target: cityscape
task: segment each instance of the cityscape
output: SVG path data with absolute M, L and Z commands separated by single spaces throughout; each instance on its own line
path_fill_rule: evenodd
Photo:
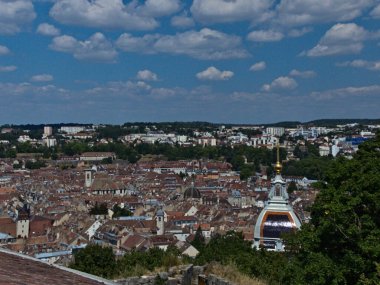
M 75 285 L 357 285 L 380 285 L 380 52 L 380 0 L 188 0 L 0 0 L 0 169 L 0 285 Z
M 129 123 L 122 125 L 51 125 L 3 126 L 1 130 L 0 197 L 1 201 L 0 234 L 2 248 L 33 257 L 46 263 L 72 267 L 75 253 L 95 245 L 110 248 L 118 258 L 137 252 L 145 253 L 158 248 L 164 251 L 175 250 L 178 255 L 196 260 L 205 245 L 216 237 L 240 232 L 242 242 L 248 242 L 251 247 L 277 253 L 285 252 L 286 246 L 281 234 L 292 232 L 311 221 L 311 208 L 328 174 L 328 168 L 338 159 L 353 160 L 361 145 L 374 140 L 380 128 L 380 120 L 361 120 L 344 124 L 344 120 L 321 120 L 304 124 L 287 122 L 270 125 L 219 125 L 205 122 L 183 123 Z M 118 276 L 121 284 L 132 274 L 142 274 L 131 270 L 128 274 Z M 97 274 L 106 277 L 116 277 L 118 274 L 104 273 Z M 173 284 L 178 281 L 178 277 L 171 277 Z

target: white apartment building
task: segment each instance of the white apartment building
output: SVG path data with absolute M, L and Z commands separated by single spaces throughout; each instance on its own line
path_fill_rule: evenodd
M 276 136 L 280 136 L 284 135 L 285 131 L 286 130 L 282 127 L 267 127 L 266 129 L 266 133 L 270 135 Z
M 319 152 L 320 156 L 328 156 L 330 153 L 330 146 L 326 144 L 327 145 L 320 145 L 319 148 Z
M 51 147 L 53 147 L 57 145 L 57 140 L 54 138 L 46 138 L 43 140 L 45 145 L 50 148 Z
M 85 127 L 83 126 L 62 126 L 59 130 L 60 132 L 64 132 L 68 134 L 72 134 L 84 131 L 85 129 Z

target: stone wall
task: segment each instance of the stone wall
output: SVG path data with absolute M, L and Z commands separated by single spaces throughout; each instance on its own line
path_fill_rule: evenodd
M 164 282 L 160 284 L 173 285 L 234 285 L 224 279 L 212 274 L 207 275 L 209 276 L 204 275 L 205 270 L 205 266 L 198 266 L 188 265 L 190 266 L 176 267 L 171 268 L 166 272 L 161 272 L 157 275 L 153 276 L 133 277 L 128 278 L 124 280 L 117 281 L 117 284 L 124 285 L 156 285 L 157 280 L 157 276 Z

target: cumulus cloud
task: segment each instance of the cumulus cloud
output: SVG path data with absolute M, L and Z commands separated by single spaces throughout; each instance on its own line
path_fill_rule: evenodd
M 313 0 L 282 0 L 275 8 L 276 15 L 273 18 L 273 22 L 283 25 L 290 26 L 302 26 L 319 23 L 325 23 L 341 21 L 350 21 L 362 15 L 364 11 L 373 6 L 374 2 L 373 0 L 321 0 L 317 1 Z
M 194 0 L 190 10 L 191 10 L 193 17 L 198 21 L 206 23 L 212 23 L 231 22 L 249 20 L 253 20 L 257 22 L 261 21 L 266 18 L 271 14 L 269 10 L 273 3 L 273 0 L 232 0 L 234 1 L 226 0 Z
M 379 37 L 379 33 L 373 33 L 366 30 L 362 27 L 354 23 L 339 23 L 331 27 L 320 40 L 318 44 L 307 52 L 303 52 L 302 54 L 312 57 L 325 56 L 335 55 L 350 54 L 360 53 L 363 48 L 363 42 L 367 40 L 374 39 Z
M 378 19 L 380 18 L 380 4 L 378 5 L 372 10 L 370 14 L 373 18 Z
M 273 42 L 282 40 L 284 38 L 284 34 L 280 32 L 272 30 L 256 30 L 258 31 L 253 31 L 248 34 L 247 39 L 251 41 L 258 42 Z
M 208 68 L 207 69 L 196 74 L 196 77 L 201 80 L 213 80 L 217 81 L 222 80 L 228 80 L 233 77 L 234 73 L 231 71 L 221 71 L 213 66 L 212 66 Z
M 180 10 L 181 6 L 180 1 L 178 0 L 146 0 L 144 4 L 142 5 L 136 5 L 135 7 L 136 11 L 142 15 L 144 15 L 150 17 L 160 17 L 170 15 Z
M 296 77 L 307 78 L 311 78 L 316 76 L 316 72 L 315 72 L 311 70 L 301 71 L 294 69 L 288 74 L 291 76 Z
M 317 1 L 313 0 L 278 0 L 280 1 L 266 0 L 194 0 L 191 9 L 193 17 L 198 21 L 204 23 L 218 23 L 227 22 L 250 21 L 253 23 L 268 23 L 272 26 L 281 27 L 287 27 L 308 26 L 320 23 L 328 23 L 340 21 L 350 21 L 362 15 L 369 9 L 375 5 L 376 1 L 372 0 L 321 0 Z M 372 12 L 374 17 L 378 14 L 378 10 Z
M 266 63 L 263 61 L 259 61 L 261 62 L 258 62 L 252 65 L 249 70 L 251 71 L 255 71 L 253 72 L 263 70 L 266 68 Z
M 230 35 L 211 29 L 205 28 L 198 31 L 193 30 L 173 35 L 149 34 L 139 37 L 135 37 L 127 33 L 121 35 L 116 42 L 117 46 L 124 51 L 129 52 L 136 52 L 149 54 L 160 53 L 168 53 L 178 55 L 188 55 L 188 56 L 200 59 L 212 59 L 243 58 L 248 57 L 249 53 L 242 47 L 242 42 L 240 37 L 234 35 Z
M 288 37 L 295 38 L 300 37 L 304 35 L 313 31 L 313 28 L 309 27 L 304 27 L 300 29 L 291 29 L 287 34 Z
M 313 92 L 311 93 L 311 97 L 312 97 L 319 100 L 327 100 L 337 98 L 355 97 L 360 96 L 376 96 L 380 94 L 380 85 L 369 85 L 371 86 L 350 87 L 328 90 L 320 92 Z
M 370 70 L 375 71 L 380 71 L 380 61 L 371 61 L 361 60 L 357 59 L 359 60 L 348 61 L 340 63 L 337 64 L 337 66 L 345 67 L 349 66 L 347 67 L 361 68 Z
M 34 8 L 31 0 L 0 0 L 0 34 L 14 34 L 20 31 L 22 26 L 31 22 L 35 19 L 36 15 L 34 11 Z
M 265 84 L 262 86 L 262 90 L 266 92 L 278 91 L 283 90 L 290 90 L 295 89 L 298 85 L 296 81 L 293 78 L 285 76 L 281 76 L 272 81 L 273 82 L 269 84 Z
M 76 59 L 83 60 L 109 61 L 114 61 L 117 56 L 117 52 L 112 45 L 106 38 L 102 33 L 96 33 L 84 41 L 80 41 L 71 36 L 65 35 L 60 36 L 53 38 L 50 48 L 56 51 L 68 53 L 72 54 Z
M 109 82 L 102 86 L 101 86 L 86 90 L 85 92 L 89 94 L 101 96 L 103 98 L 105 93 L 109 96 L 120 96 L 124 97 L 126 96 L 131 99 L 141 100 L 142 97 L 146 97 L 152 99 L 158 100 L 171 98 L 179 95 L 188 94 L 188 92 L 184 89 L 175 87 L 171 88 L 154 88 L 145 82 L 143 81 L 139 81 L 135 82 L 131 81 L 118 81 L 116 82 Z
M 136 78 L 139 80 L 146 81 L 157 81 L 158 79 L 158 75 L 149 70 L 140 70 L 142 71 L 138 71 Z
M 9 66 L 0 66 L 0 72 L 11 72 L 17 70 L 17 67 L 13 65 Z
M 159 26 L 159 22 L 154 17 L 158 17 L 170 15 L 178 11 L 181 7 L 179 0 L 148 0 L 141 4 L 137 1 L 132 1 L 126 4 L 121 0 L 62 0 L 56 2 L 50 11 L 50 16 L 61 23 L 68 24 L 91 27 L 131 30 L 150 30 Z
M 132 82 L 134 81 L 112 81 L 103 86 L 99 86 L 91 89 L 86 90 L 86 93 L 95 94 L 128 94 L 128 96 L 134 97 L 134 95 L 136 95 L 144 93 L 144 94 L 152 89 L 152 87 L 148 84 L 142 81 Z
M 195 24 L 193 18 L 190 17 L 186 14 L 181 14 L 183 15 L 178 15 L 173 17 L 171 20 L 171 25 L 178 28 L 186 28 L 193 27 Z
M 37 33 L 42 35 L 49 36 L 56 36 L 60 35 L 60 30 L 55 27 L 54 26 L 47 23 L 43 23 L 39 25 L 37 29 Z
M 10 52 L 10 50 L 5 46 L 0 45 L 0 56 L 9 54 Z
M 48 74 L 38 74 L 40 75 L 35 75 L 31 77 L 30 81 L 37 82 L 46 82 L 53 81 L 53 79 L 54 79 L 52 75 Z
M 51 84 L 47 85 L 38 86 L 27 82 L 22 82 L 20 83 L 0 83 L 0 90 L 2 95 L 6 95 L 6 97 L 15 98 L 11 96 L 17 96 L 26 95 L 27 100 L 38 98 L 41 98 L 41 95 L 53 95 L 62 94 L 68 91 Z M 26 101 L 17 99 L 12 102 L 17 102 L 17 104 L 23 103 Z M 34 103 L 33 108 L 37 106 Z M 37 97 L 32 96 L 37 94 Z M 1 98 L 4 99 L 4 96 Z

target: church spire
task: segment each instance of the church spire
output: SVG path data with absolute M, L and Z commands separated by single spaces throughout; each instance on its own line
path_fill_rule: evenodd
M 277 161 L 275 166 L 275 170 L 277 175 L 281 174 L 282 166 L 280 162 L 280 155 L 279 146 L 279 142 L 277 142 Z

